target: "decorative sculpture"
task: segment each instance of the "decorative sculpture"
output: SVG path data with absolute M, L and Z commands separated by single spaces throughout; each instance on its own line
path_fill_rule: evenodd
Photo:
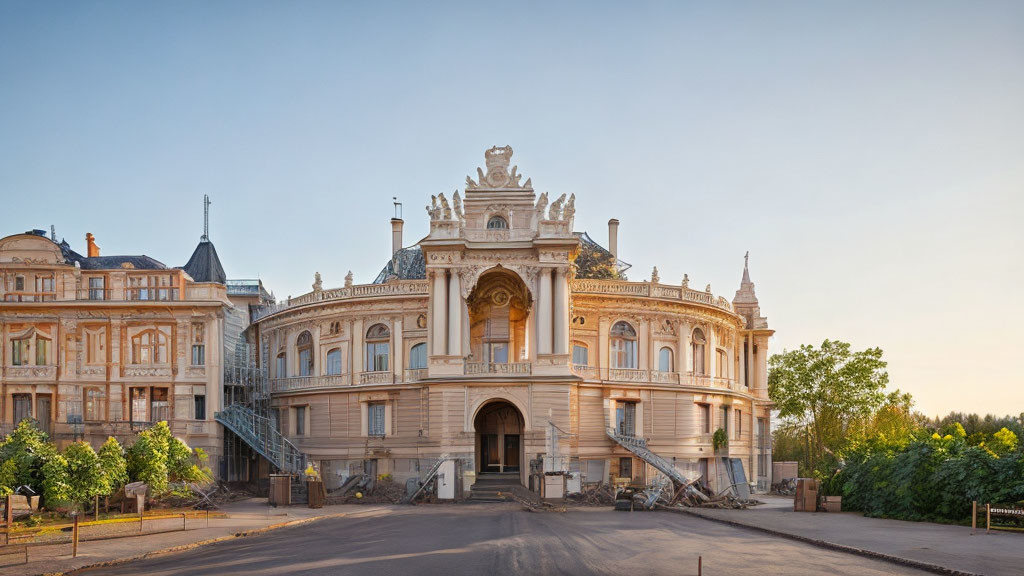
M 683 273 L 685 274 L 684 275 L 682 282 L 682 287 L 687 290 L 689 283 L 689 279 L 688 274 Z
M 322 281 L 321 276 L 319 272 L 315 272 L 314 282 L 312 286 L 314 292 L 322 292 Z
M 567 196 L 563 193 L 559 198 L 552 202 L 549 208 L 548 215 L 548 220 L 560 220 L 562 212 L 562 206 Z
M 540 216 L 541 219 L 543 219 L 548 203 L 548 193 L 544 191 L 539 197 L 535 207 L 537 212 Z
M 443 193 L 438 195 L 440 206 L 441 213 L 438 219 L 451 220 L 452 214 L 451 207 Z
M 528 179 L 525 186 L 521 186 L 519 182 L 521 175 L 517 174 L 517 166 L 513 166 L 509 172 L 509 167 L 513 153 L 511 146 L 499 147 L 495 146 L 485 152 L 485 162 L 487 169 L 486 174 L 481 168 L 477 168 L 478 181 L 474 181 L 469 175 L 466 179 L 466 190 L 479 189 L 532 188 L 532 182 Z
M 344 278 L 344 287 L 348 288 L 352 286 L 353 284 L 353 274 L 351 270 L 350 269 Z
M 656 266 L 654 266 L 652 272 L 651 278 L 651 282 L 652 284 L 659 283 L 660 279 L 658 272 L 658 270 Z
M 705 292 L 710 294 L 712 291 L 711 285 L 710 283 L 706 285 Z
M 456 190 L 453 195 L 453 204 L 454 212 L 456 219 L 460 222 L 464 220 L 464 217 L 462 205 L 462 201 L 460 197 L 459 192 Z
M 567 222 L 571 224 L 573 220 L 575 211 L 575 194 L 573 193 L 569 198 L 568 202 L 565 207 L 563 211 L 562 219 Z

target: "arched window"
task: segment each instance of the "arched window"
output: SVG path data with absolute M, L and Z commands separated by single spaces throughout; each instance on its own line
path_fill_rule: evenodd
M 661 348 L 659 352 L 659 371 L 665 373 L 673 371 L 673 352 L 671 348 L 666 346 Z
M 409 369 L 425 369 L 427 365 L 426 343 L 419 343 L 412 346 L 409 353 Z
M 299 362 L 299 376 L 311 376 L 313 373 L 312 337 L 309 331 L 304 331 L 299 336 L 296 343 Z
M 340 375 L 342 372 L 341 355 L 341 351 L 339 348 L 335 348 L 328 351 L 326 358 L 326 375 Z
M 573 364 L 581 366 L 588 366 L 588 348 L 585 344 L 578 342 L 573 342 L 572 360 Z
M 500 216 L 492 216 L 487 223 L 487 229 L 508 229 L 508 223 L 504 217 Z
M 706 374 L 705 367 L 705 346 L 706 342 L 704 334 L 700 328 L 696 328 L 692 334 L 692 343 L 693 373 L 697 375 L 702 375 Z
M 610 332 L 611 362 L 611 367 L 618 369 L 635 369 L 637 365 L 637 335 L 635 329 L 628 323 L 624 321 L 620 321 L 613 325 Z
M 280 352 L 276 358 L 277 362 L 276 367 L 276 378 L 287 378 L 287 369 L 286 352 Z
M 375 324 L 366 332 L 366 371 L 387 371 L 389 367 L 390 333 L 389 329 L 384 324 Z
M 146 365 L 159 364 L 164 364 L 168 362 L 167 355 L 167 338 L 165 334 L 158 330 L 152 329 L 143 331 L 132 338 L 132 364 Z

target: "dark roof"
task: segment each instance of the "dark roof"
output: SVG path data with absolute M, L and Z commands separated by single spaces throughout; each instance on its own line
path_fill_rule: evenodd
M 195 282 L 212 282 L 226 284 L 226 275 L 213 243 L 207 240 L 201 240 L 189 260 L 183 268 Z
M 405 280 L 412 279 L 425 279 L 426 275 L 425 260 L 422 251 L 418 245 L 400 249 L 386 265 L 373 282 L 375 284 L 382 284 L 388 281 L 391 277 L 395 276 L 399 279 Z M 398 275 L 394 274 L 396 261 L 398 264 Z
M 85 257 L 78 260 L 82 269 L 94 270 L 123 268 L 125 264 L 130 264 L 132 268 L 146 270 L 162 270 L 167 269 L 166 265 L 146 255 L 125 255 L 123 256 L 115 256 Z
M 614 278 L 625 279 L 625 272 L 631 265 L 618 259 L 608 250 L 590 238 L 586 232 L 574 232 L 580 242 L 580 250 L 574 261 L 576 268 L 576 278 L 590 278 L 594 279 L 607 278 Z

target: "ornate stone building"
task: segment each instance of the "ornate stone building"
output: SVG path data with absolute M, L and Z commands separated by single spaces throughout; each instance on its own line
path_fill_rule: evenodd
M 138 431 L 156 421 L 167 420 L 174 434 L 210 453 L 213 469 L 217 471 L 223 444 L 222 428 L 213 417 L 222 404 L 225 349 L 231 350 L 248 321 L 247 304 L 261 300 L 262 285 L 248 281 L 239 282 L 238 307 L 212 243 L 205 234 L 184 268 L 171 268 L 148 256 L 102 256 L 92 234 L 87 234 L 87 255 L 83 256 L 40 230 L 0 238 L 0 434 L 5 434 L 24 418 L 35 418 L 60 446 L 77 439 L 89 440 L 96 448 L 110 435 L 127 442 Z
M 468 492 L 481 474 L 503 474 L 529 486 L 530 468 L 570 472 L 569 490 L 577 483 L 623 478 L 653 480 L 654 470 L 624 447 L 623 440 L 638 439 L 689 477 L 701 476 L 717 485 L 711 436 L 720 427 L 729 435 L 727 455 L 740 460 L 749 481 L 765 484 L 770 473 L 769 412 L 766 362 L 771 331 L 761 313 L 746 266 L 734 301 L 682 284 L 661 283 L 656 270 L 649 281 L 625 281 L 617 254 L 617 220 L 610 221 L 608 251 L 573 229 L 575 197 L 539 195 L 511 165 L 512 148 L 492 148 L 485 153 L 486 169 L 466 179 L 464 194 L 434 196 L 429 206 L 430 234 L 414 246 L 402 248 L 402 220 L 393 219 L 393 256 L 373 284 L 355 285 L 349 275 L 343 288 L 322 289 L 318 276 L 311 292 L 258 312 L 250 332 L 270 377 L 270 404 L 275 426 L 310 459 L 318 463 L 330 488 L 354 473 L 390 474 L 398 481 L 419 475 L 425 462 L 447 455 L 438 492 L 445 498 Z

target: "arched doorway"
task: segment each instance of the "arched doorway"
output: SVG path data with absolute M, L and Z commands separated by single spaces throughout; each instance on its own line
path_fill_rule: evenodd
M 484 273 L 477 282 L 467 299 L 470 324 L 470 355 L 475 361 L 490 365 L 522 362 L 527 360 L 528 348 L 526 324 L 532 302 L 531 296 L 525 284 L 517 274 L 500 266 Z
M 512 403 L 502 400 L 496 400 L 482 406 L 474 419 L 474 426 L 476 442 L 476 472 L 482 476 L 506 476 L 513 478 L 518 482 L 524 465 L 524 453 L 523 436 L 524 422 L 522 414 Z

